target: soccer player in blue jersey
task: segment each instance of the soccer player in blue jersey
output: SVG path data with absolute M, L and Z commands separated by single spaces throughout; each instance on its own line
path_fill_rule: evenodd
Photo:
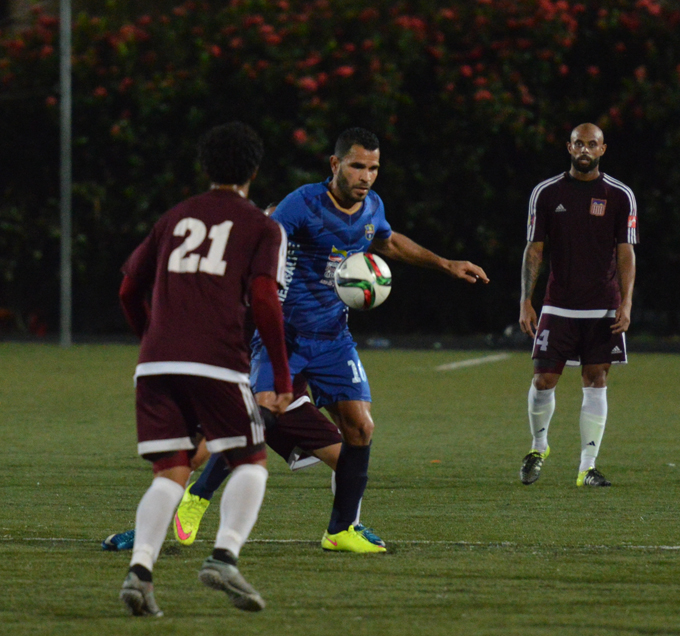
M 352 128 L 339 135 L 331 161 L 332 177 L 321 183 L 303 186 L 286 197 L 271 216 L 285 228 L 289 239 L 285 289 L 281 295 L 291 374 L 300 374 L 309 384 L 317 407 L 326 409 L 342 433 L 342 442 L 339 457 L 325 462 L 336 468 L 334 501 L 330 522 L 322 540 L 322 547 L 327 550 L 363 553 L 385 551 L 384 542 L 374 533 L 358 524 L 359 507 L 367 481 L 371 438 L 374 426 L 370 411 L 371 393 L 366 376 L 347 325 L 348 309 L 334 293 L 333 280 L 335 268 L 347 255 L 372 249 L 387 257 L 414 265 L 438 270 L 471 283 L 489 282 L 483 269 L 466 261 L 453 261 L 440 257 L 391 229 L 380 197 L 371 189 L 378 174 L 380 154 L 378 138 L 372 133 L 360 128 Z M 188 488 L 176 516 L 176 523 L 183 513 L 190 524 L 182 523 L 193 539 L 212 493 L 226 476 L 223 463 L 213 459 L 203 472 L 197 483 Z M 275 397 L 271 361 L 257 333 L 253 341 L 251 383 L 261 408 L 271 408 Z
M 335 294 L 333 280 L 335 268 L 347 255 L 372 249 L 387 257 L 414 265 L 438 270 L 471 283 L 489 281 L 483 269 L 469 262 L 447 260 L 420 246 L 402 234 L 393 231 L 386 219 L 382 200 L 372 189 L 380 167 L 379 141 L 373 133 L 360 128 L 351 128 L 340 134 L 330 161 L 332 176 L 324 182 L 303 186 L 287 196 L 271 216 L 285 228 L 289 239 L 285 289 L 280 294 L 283 306 L 285 329 L 291 374 L 301 373 L 308 381 L 317 407 L 326 409 L 341 432 L 343 440 L 336 470 L 336 488 L 330 522 L 320 544 L 326 550 L 362 553 L 385 551 L 385 547 L 370 541 L 352 526 L 367 482 L 370 448 L 374 425 L 371 415 L 371 396 L 368 381 L 347 324 L 348 309 Z M 258 402 L 264 409 L 274 405 L 275 394 L 272 367 L 267 351 L 256 332 L 253 342 L 251 381 Z

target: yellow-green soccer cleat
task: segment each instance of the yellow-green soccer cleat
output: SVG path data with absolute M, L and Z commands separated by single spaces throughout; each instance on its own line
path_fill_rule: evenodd
M 592 467 L 586 471 L 579 471 L 576 484 L 577 487 L 589 486 L 590 487 L 607 487 L 611 486 L 611 482 L 605 478 L 603 474 L 593 467 Z
M 191 494 L 189 486 L 185 491 L 181 501 L 174 517 L 173 529 L 176 540 L 181 544 L 186 546 L 190 545 L 195 541 L 202 517 L 210 504 L 210 500 Z
M 540 472 L 544 461 L 550 454 L 550 449 L 548 446 L 545 451 L 541 452 L 534 449 L 523 458 L 520 473 L 520 479 L 523 484 L 529 485 L 537 481 L 540 476 Z
M 361 533 L 356 531 L 353 525 L 346 530 L 335 534 L 330 534 L 326 531 L 323 536 L 321 546 L 324 550 L 331 551 L 338 551 L 358 553 L 383 553 L 387 551 L 385 547 L 371 542 Z

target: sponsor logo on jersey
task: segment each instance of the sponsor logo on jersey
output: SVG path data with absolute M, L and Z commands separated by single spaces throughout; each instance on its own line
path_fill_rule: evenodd
M 615 346 L 612 350 L 611 353 L 614 354 L 621 354 L 622 352 L 622 351 L 619 346 Z
M 637 216 L 635 215 L 630 215 L 628 216 L 627 227 L 630 228 L 635 229 L 637 225 Z
M 334 277 L 335 271 L 340 263 L 347 257 L 347 251 L 338 249 L 333 246 L 332 251 L 328 258 L 323 278 L 320 282 L 325 285 L 329 286 L 333 286 Z
M 283 289 L 278 289 L 278 294 L 280 302 L 283 303 L 286 299 L 289 289 L 290 284 L 295 274 L 295 271 L 298 263 L 300 244 L 289 240 L 288 242 L 287 257 L 284 276 L 284 281 L 285 285 Z
M 604 216 L 605 212 L 606 204 L 606 199 L 597 199 L 593 198 L 591 201 L 590 214 L 596 216 Z
M 555 212 L 565 212 L 567 211 L 563 204 L 560 203 L 557 207 L 556 206 Z
M 372 224 L 368 224 L 366 225 L 365 226 L 365 234 L 366 240 L 371 241 L 373 240 L 375 233 L 375 226 Z

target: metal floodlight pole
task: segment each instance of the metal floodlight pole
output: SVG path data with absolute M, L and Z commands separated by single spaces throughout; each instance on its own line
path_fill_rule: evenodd
M 60 171 L 60 223 L 61 229 L 60 262 L 60 343 L 62 347 L 69 347 L 72 343 L 72 120 L 71 65 L 71 0 L 60 0 Z

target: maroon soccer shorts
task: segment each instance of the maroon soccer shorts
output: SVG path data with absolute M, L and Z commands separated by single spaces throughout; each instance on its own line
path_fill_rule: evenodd
M 615 321 L 613 309 L 599 318 L 583 317 L 576 318 L 569 315 L 557 315 L 557 313 L 571 314 L 571 311 L 553 307 L 543 307 L 534 341 L 532 356 L 536 373 L 561 373 L 566 363 L 570 366 L 627 362 L 625 334 L 612 334 L 611 326 Z
M 192 450 L 197 433 L 202 432 L 206 439 L 208 450 L 213 453 L 234 449 L 241 449 L 257 451 L 264 447 L 264 425 L 249 385 L 229 382 L 201 376 L 161 374 L 137 376 L 136 402 L 138 449 L 140 455 L 180 450 Z
M 275 424 L 267 428 L 266 437 L 268 446 L 287 461 L 291 469 L 296 470 L 317 463 L 317 459 L 313 457 L 313 451 L 343 442 L 341 434 L 335 425 L 327 418 L 311 402 L 307 401 L 278 417 Z

